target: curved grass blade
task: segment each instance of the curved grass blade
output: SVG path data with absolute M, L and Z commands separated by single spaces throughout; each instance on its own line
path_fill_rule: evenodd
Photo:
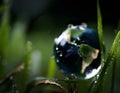
M 24 69 L 24 64 L 19 65 L 17 68 L 16 68 L 4 78 L 5 79 L 0 80 L 0 86 L 1 86 L 7 82 L 7 81 L 12 80 L 10 79 L 14 77 Z
M 57 87 L 61 90 L 66 93 L 66 89 L 61 85 L 53 80 L 52 80 L 45 78 L 39 77 L 41 78 L 37 78 L 33 80 L 27 84 L 27 88 L 25 93 L 29 93 L 30 92 L 32 88 L 39 86 L 48 85 L 56 86 Z
M 109 53 L 106 60 L 105 59 L 104 65 L 98 78 L 98 79 L 94 85 L 92 89 L 91 93 L 97 93 L 99 89 L 100 85 L 101 87 L 101 82 L 103 81 L 105 74 L 106 71 L 110 63 L 110 62 L 114 60 L 113 58 L 117 58 L 115 57 L 114 56 L 118 47 L 118 45 L 120 41 L 120 31 L 119 31 L 116 37 L 117 38 L 115 38 Z

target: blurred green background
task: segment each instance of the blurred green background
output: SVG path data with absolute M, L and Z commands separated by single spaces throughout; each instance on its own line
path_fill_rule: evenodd
M 9 41 L 11 48 L 6 48 L 9 50 L 6 50 L 5 55 L 7 55 L 8 60 L 6 61 L 12 61 L 6 65 L 4 69 L 6 69 L 3 76 L 4 78 L 8 72 L 9 73 L 16 67 L 21 64 L 24 59 L 24 55 L 23 51 L 21 54 L 22 49 L 24 52 L 24 48 L 26 41 L 30 41 L 32 44 L 31 62 L 29 76 L 28 81 L 29 81 L 36 77 L 52 77 L 48 75 L 49 71 L 50 58 L 54 55 L 53 54 L 54 38 L 58 36 L 66 29 L 68 24 L 79 25 L 83 22 L 87 23 L 89 28 L 90 27 L 96 30 L 97 28 L 97 12 L 96 1 L 70 0 L 11 0 L 10 4 L 8 8 L 10 20 L 9 24 L 11 31 L 9 31 L 10 35 L 9 39 L 10 38 L 15 37 Z M 106 0 L 104 1 L 100 0 L 100 3 L 103 21 L 103 28 L 104 40 L 107 52 L 109 52 L 109 50 L 112 44 L 116 34 L 118 30 L 119 17 L 119 13 L 117 10 L 120 9 L 116 6 L 117 2 L 113 0 L 109 1 L 110 0 Z M 103 86 L 103 89 L 102 93 L 110 93 L 111 83 L 112 69 L 112 65 L 109 66 L 109 71 L 107 72 Z M 114 93 L 120 93 L 120 76 L 119 72 L 120 68 L 120 64 L 119 61 L 117 61 L 115 70 Z M 93 79 L 89 80 L 81 80 L 78 86 L 80 87 L 80 93 L 85 93 L 92 80 Z M 63 79 L 66 77 L 59 70 L 56 65 L 55 71 L 54 70 L 53 74 L 52 78 Z M 4 10 L 4 3 L 8 0 L 1 0 L 0 3 L 1 10 L 0 15 L 0 21 L 2 22 Z M 21 85 L 19 80 L 21 80 L 23 74 L 21 72 L 14 81 L 17 82 Z M 39 89 L 33 89 L 31 93 L 33 93 L 37 91 L 43 91 L 43 93 L 45 93 L 44 90 L 37 88 Z M 2 88 L 1 93 L 3 93 L 4 88 Z M 16 55 L 16 52 L 18 52 L 18 55 Z M 15 31 L 18 30 L 18 32 Z M 12 51 L 7 51 L 10 50 Z

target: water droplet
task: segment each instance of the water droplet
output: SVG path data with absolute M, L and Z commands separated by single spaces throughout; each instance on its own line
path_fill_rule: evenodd
M 58 49 L 58 47 L 56 47 L 56 52 Z
M 77 80 L 77 78 L 76 74 L 72 73 L 71 76 L 72 78 L 76 78 Z
M 60 57 L 62 57 L 62 53 L 61 52 Z
M 99 76 L 99 75 L 97 75 L 96 77 L 98 80 Z
M 114 57 L 112 57 L 111 59 L 113 62 L 114 58 Z
M 79 26 L 80 30 L 85 30 L 87 28 L 87 24 L 85 23 L 83 23 Z
M 57 59 L 56 62 L 59 63 L 59 59 Z
M 72 24 L 68 24 L 68 28 L 71 28 L 73 25 Z
M 54 49 L 54 52 L 55 60 L 60 69 L 67 77 L 87 79 L 91 78 L 95 76 L 99 73 L 100 70 L 102 65 L 101 64 L 101 59 L 100 61 L 101 56 L 100 51 L 101 53 L 100 49 L 99 38 L 97 32 L 92 29 L 87 27 L 87 24 L 83 24 L 79 26 L 76 26 L 70 25 L 69 28 L 71 32 L 69 33 L 75 33 L 75 34 L 69 37 L 68 31 L 68 27 L 58 38 L 57 36 Z M 87 47 L 88 50 L 87 55 L 88 56 L 85 56 L 84 51 L 86 50 L 84 45 L 81 52 L 81 49 L 79 52 L 79 50 L 82 45 L 83 44 L 84 44 L 91 47 Z M 97 55 L 94 56 L 96 57 L 93 57 L 94 51 L 92 50 L 98 50 Z M 83 53 L 83 55 L 78 54 L 80 53 Z M 97 75 L 97 79 L 99 76 L 100 75 Z M 75 41 L 76 39 L 77 41 L 77 42 Z M 77 28 L 79 27 L 80 29 Z M 79 35 L 76 35 L 77 34 Z
M 19 93 L 18 89 L 17 91 L 16 89 L 16 93 Z
M 93 82 L 96 83 L 97 83 L 97 81 Z
M 16 84 L 13 84 L 12 87 L 12 93 L 19 93 L 18 89 L 17 88 Z
M 105 72 L 105 75 L 107 75 L 107 72 Z
M 10 80 L 13 80 L 13 76 L 12 77 L 11 75 Z

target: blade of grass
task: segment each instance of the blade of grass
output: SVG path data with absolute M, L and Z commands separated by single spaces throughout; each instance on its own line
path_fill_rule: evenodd
M 68 91 L 62 86 L 62 85 L 58 83 L 53 80 L 51 80 L 47 78 L 42 77 L 39 77 L 35 78 L 35 79 L 30 81 L 30 83 L 29 81 L 27 85 L 26 92 L 24 93 L 29 93 L 30 92 L 32 88 L 39 86 L 47 85 L 52 85 L 57 87 L 65 93 Z M 58 89 L 57 93 L 59 91 Z M 47 86 L 47 88 L 48 87 L 50 86 Z M 45 87 L 45 86 L 44 86 L 44 87 Z
M 110 93 L 114 93 L 114 87 L 115 77 L 115 73 L 116 63 L 116 59 L 117 59 L 115 54 L 115 57 L 113 61 L 112 68 L 112 76 L 111 74 L 112 78 L 111 83 Z
M 29 69 L 31 58 L 32 43 L 29 41 L 28 40 L 26 47 L 26 52 L 24 65 L 24 73 L 26 77 L 25 77 L 26 79 L 29 73 Z
M 3 12 L 3 11 L 5 7 L 5 5 L 1 5 L 0 8 L 0 13 Z
M 119 54 L 118 54 L 120 47 L 119 47 L 117 51 L 117 53 L 115 53 L 115 57 L 112 64 L 112 76 L 111 74 L 112 77 L 111 82 L 110 93 L 114 93 L 114 89 L 115 85 L 114 87 L 115 78 L 116 74 L 115 73 L 116 67 L 117 63 L 116 65 L 117 57 Z M 118 20 L 118 24 L 117 29 L 119 32 L 120 28 L 120 20 Z
M 101 62 L 103 58 L 103 33 L 102 20 L 101 12 L 99 2 L 99 0 L 97 0 L 97 26 L 99 39 L 101 52 Z
M 3 14 L 0 28 L 0 54 L 2 55 L 6 47 L 6 45 L 8 37 L 9 29 L 9 10 L 7 6 Z
M 97 0 L 97 26 L 99 39 L 100 46 L 101 54 L 101 63 L 103 63 L 104 58 L 105 54 L 103 48 L 103 33 L 102 20 L 101 12 L 99 2 L 99 0 Z M 89 87 L 88 89 L 88 93 L 90 91 L 92 91 L 92 90 L 95 85 L 95 84 L 97 77 L 92 81 L 92 82 Z
M 109 53 L 105 62 L 104 61 L 104 65 L 102 69 L 98 79 L 94 85 L 94 87 L 92 89 L 91 93 L 98 93 L 98 90 L 100 86 L 102 81 L 103 81 L 105 74 L 106 71 L 110 63 L 113 59 L 116 51 L 118 47 L 118 45 L 120 41 L 120 31 L 119 31 L 116 37 L 117 38 L 115 38 Z
M 30 70 L 30 65 L 31 57 L 31 53 L 32 47 L 31 46 L 31 42 L 28 41 L 26 45 L 25 56 L 24 63 L 24 67 L 23 71 L 20 76 L 22 76 L 18 79 L 22 80 L 20 82 L 18 81 L 17 80 L 19 88 L 20 90 L 19 89 L 20 93 L 24 93 L 29 77 L 30 72 L 29 74 Z
M 10 67 L 8 68 L 7 69 L 6 67 L 5 72 L 8 73 L 11 71 L 20 64 L 21 64 L 22 60 L 20 59 L 23 59 L 24 55 L 23 54 L 24 48 L 25 44 L 24 46 L 25 42 L 25 35 L 24 31 L 25 33 L 25 28 L 24 23 L 16 22 L 15 25 L 14 25 L 12 30 L 11 31 L 9 39 L 10 38 L 8 41 L 8 45 L 7 43 L 8 47 L 7 45 L 6 50 L 4 54 L 4 55 L 7 61 L 6 63 L 8 63 L 5 65 Z
M 7 7 L 3 7 L 5 8 L 2 16 L 0 27 L 0 71 L 1 75 L 0 73 L 0 79 L 2 79 L 4 75 L 3 76 L 4 72 L 3 68 L 4 70 L 4 68 L 2 63 L 5 50 L 8 42 L 9 30 L 9 6 L 5 6 Z
M 56 67 L 55 60 L 53 56 L 52 58 L 51 56 L 49 65 L 48 70 L 47 77 L 52 78 L 53 78 L 56 70 L 55 71 Z
M 3 10 L 7 10 L 5 9 L 9 7 L 12 0 L 4 0 L 2 5 L 0 5 L 0 13 L 3 12 L 5 11 Z

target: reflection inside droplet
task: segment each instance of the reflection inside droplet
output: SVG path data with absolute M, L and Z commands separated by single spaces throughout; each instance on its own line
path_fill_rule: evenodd
M 99 69 L 93 69 L 91 73 L 86 73 L 86 75 L 85 79 L 88 79 L 93 77 L 94 76 L 100 71 L 101 67 L 100 65 L 98 68 Z

